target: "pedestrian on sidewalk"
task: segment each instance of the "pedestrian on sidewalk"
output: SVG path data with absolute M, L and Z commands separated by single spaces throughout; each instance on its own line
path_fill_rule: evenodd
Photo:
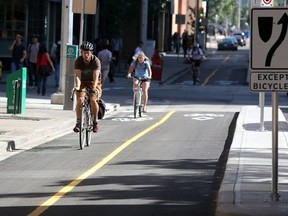
M 119 35 L 116 35 L 116 36 L 112 38 L 111 43 L 111 47 L 113 58 L 113 62 L 115 70 L 119 69 L 118 70 L 119 73 L 120 71 L 120 67 L 119 63 L 120 59 L 120 55 L 123 47 L 123 43 L 121 37 L 120 39 Z
M 182 45 L 184 57 L 184 61 L 186 58 L 188 47 L 188 43 L 189 37 L 187 29 L 186 31 L 185 29 L 182 35 Z
M 17 34 L 14 41 L 13 42 L 9 47 L 8 49 L 11 51 L 12 51 L 12 57 L 10 69 L 11 72 L 14 72 L 22 68 L 24 65 L 27 54 L 27 52 L 23 42 L 23 37 L 19 34 Z
M 39 50 L 36 56 L 37 60 L 37 67 L 36 65 L 37 71 L 38 80 L 37 87 L 37 92 L 39 95 L 41 90 L 42 96 L 45 96 L 46 93 L 47 83 L 48 76 L 43 74 L 41 70 L 41 66 L 45 66 L 50 65 L 52 69 L 52 72 L 55 72 L 55 68 L 48 52 L 45 44 L 41 44 L 39 48 Z
M 101 72 L 102 80 L 101 78 L 102 84 L 102 89 L 104 84 L 108 76 L 110 70 L 110 66 L 112 58 L 112 52 L 108 50 L 108 45 L 104 43 L 103 48 L 98 54 L 98 57 L 101 63 Z
M 143 41 L 139 41 L 138 46 L 135 48 L 134 53 L 135 54 L 136 54 L 141 51 L 143 50 L 144 42 Z
M 50 54 L 51 60 L 52 60 L 55 67 L 55 87 L 57 88 L 59 87 L 60 77 L 60 58 L 61 44 L 61 40 L 58 40 L 57 43 L 53 43 Z
M 37 80 L 38 82 L 37 75 L 37 70 L 36 68 L 37 64 L 37 60 L 36 56 L 39 50 L 39 37 L 37 34 L 33 34 L 32 36 L 31 43 L 28 45 L 26 62 L 27 62 L 28 69 L 29 87 L 30 88 L 37 88 Z
M 181 42 L 181 38 L 179 33 L 177 32 L 175 32 L 172 37 L 173 45 L 173 49 L 178 55 L 179 53 L 179 51 Z

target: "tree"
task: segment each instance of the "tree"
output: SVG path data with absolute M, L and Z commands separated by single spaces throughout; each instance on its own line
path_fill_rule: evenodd
M 209 0 L 209 12 L 208 17 L 209 23 L 215 23 L 222 24 L 228 22 L 229 25 L 235 25 L 237 22 L 238 17 L 235 15 L 238 13 L 237 6 L 238 8 L 237 1 L 233 0 Z M 217 21 L 215 17 L 219 17 Z

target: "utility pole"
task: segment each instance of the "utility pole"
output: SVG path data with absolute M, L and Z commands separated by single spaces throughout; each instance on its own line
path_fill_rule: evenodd
M 141 39 L 144 43 L 145 44 L 146 44 L 147 38 L 147 27 L 148 11 L 148 0 L 141 0 L 141 10 L 142 8 L 141 15 L 141 30 L 140 28 L 141 35 Z
M 67 61 L 66 54 L 66 45 L 68 44 L 72 44 L 73 26 L 73 15 L 72 10 L 73 0 L 63 0 L 62 3 L 62 7 L 61 28 L 61 40 L 60 61 L 60 85 L 58 91 L 58 93 L 55 93 L 51 95 L 51 103 L 54 104 L 63 104 L 64 102 L 64 96 L 66 77 L 66 59 Z
M 64 92 L 65 87 L 66 69 L 66 44 L 72 44 L 73 26 L 73 15 L 72 10 L 73 0 L 66 0 L 62 1 L 62 19 L 61 30 L 62 28 L 61 37 L 61 42 L 60 59 L 61 57 L 60 64 L 61 79 L 60 86 L 60 92 Z

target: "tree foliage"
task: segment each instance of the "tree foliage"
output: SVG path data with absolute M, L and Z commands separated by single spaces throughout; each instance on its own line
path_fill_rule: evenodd
M 227 21 L 228 21 L 229 24 L 235 25 L 235 24 L 237 20 L 235 15 L 237 14 L 237 8 L 238 6 L 236 1 L 234 0 L 209 0 L 209 9 L 208 18 L 210 23 L 217 23 L 221 24 Z M 216 17 L 218 17 L 218 20 L 216 20 Z

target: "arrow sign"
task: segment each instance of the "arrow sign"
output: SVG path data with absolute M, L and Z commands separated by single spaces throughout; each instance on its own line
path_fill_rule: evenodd
M 252 71 L 273 71 L 277 72 L 284 71 L 288 71 L 288 62 L 287 58 L 288 42 L 288 8 L 273 8 L 264 7 L 260 8 L 255 8 L 251 9 L 251 28 L 250 51 L 250 67 Z
M 273 55 L 277 48 L 278 48 L 285 38 L 287 32 L 288 18 L 287 14 L 285 13 L 281 18 L 277 24 L 280 25 L 282 24 L 282 30 L 280 35 L 278 39 L 269 51 L 267 55 L 266 62 L 265 61 L 265 66 L 271 66 L 271 62 Z

